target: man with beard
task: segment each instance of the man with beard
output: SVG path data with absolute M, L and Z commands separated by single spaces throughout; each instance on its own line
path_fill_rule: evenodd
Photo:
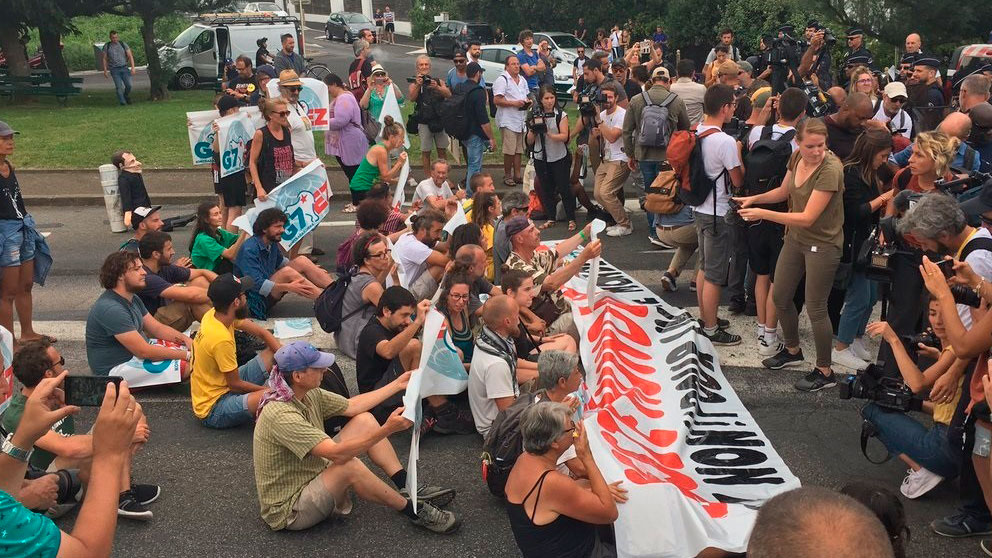
M 204 426 L 220 429 L 233 427 L 252 421 L 259 402 L 266 389 L 264 383 L 273 363 L 273 353 L 282 346 L 272 333 L 248 319 L 248 308 L 245 293 L 253 284 L 250 278 L 239 279 L 227 272 L 210 284 L 207 294 L 213 307 L 201 318 L 201 326 L 193 342 L 193 349 L 196 355 L 190 384 L 193 412 Z M 237 363 L 234 332 L 235 328 L 263 340 L 268 348 L 240 367 Z
M 436 248 L 446 219 L 442 213 L 433 209 L 426 209 L 412 219 L 412 232 L 403 235 L 397 240 L 393 249 L 400 273 L 413 296 L 418 300 L 431 299 L 438 288 L 440 280 L 450 259 L 444 252 Z

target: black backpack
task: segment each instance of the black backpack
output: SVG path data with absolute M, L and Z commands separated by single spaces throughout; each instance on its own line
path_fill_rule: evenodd
M 773 126 L 767 125 L 762 128 L 759 139 L 751 145 L 745 157 L 744 195 L 751 196 L 767 192 L 780 186 L 788 169 L 788 163 L 792 155 L 791 141 L 796 135 L 796 129 L 790 130 L 774 140 L 772 138 Z
M 482 88 L 481 85 L 475 84 L 475 87 L 460 87 L 449 97 L 442 102 L 440 113 L 444 115 L 444 131 L 450 136 L 461 141 L 468 139 L 472 127 L 471 117 L 467 114 L 466 107 L 468 96 L 473 92 Z
M 328 333 L 335 333 L 341 330 L 342 323 L 365 308 L 364 304 L 355 310 L 342 317 L 344 297 L 354 276 L 350 273 L 338 274 L 338 279 L 324 289 L 314 302 L 314 314 L 321 328 Z
M 519 423 L 524 411 L 536 402 L 536 395 L 532 393 L 522 393 L 510 406 L 498 413 L 492 424 L 483 446 L 482 465 L 483 477 L 491 493 L 496 496 L 504 497 L 506 481 L 517 459 L 523 451 L 522 438 Z

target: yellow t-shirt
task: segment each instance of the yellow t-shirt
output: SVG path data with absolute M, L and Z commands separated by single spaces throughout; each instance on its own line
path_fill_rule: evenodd
M 201 320 L 201 326 L 193 341 L 193 357 L 191 381 L 191 396 L 194 414 L 199 418 L 206 418 L 219 398 L 228 392 L 229 388 L 225 376 L 226 372 L 236 371 L 238 367 L 234 337 L 234 327 L 238 321 L 228 327 L 215 318 L 215 309 L 210 309 Z
M 487 224 L 481 228 L 482 237 L 485 242 L 485 249 L 487 261 L 485 276 L 488 281 L 493 282 L 494 280 L 494 239 L 495 227 L 491 224 Z

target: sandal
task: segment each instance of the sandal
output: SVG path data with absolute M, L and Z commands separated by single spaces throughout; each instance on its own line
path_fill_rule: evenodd
M 342 210 L 342 212 L 347 213 L 353 213 L 357 211 L 357 207 L 349 202 Z
M 503 183 L 503 185 L 508 187 L 512 187 L 516 185 L 515 181 L 511 178 L 504 178 Z
M 568 230 L 569 232 L 573 232 L 577 229 L 577 225 L 575 221 L 569 221 L 568 224 Z
M 555 225 L 557 223 L 553 220 L 549 220 L 545 222 L 545 223 L 541 225 L 540 229 L 543 230 L 547 229 Z

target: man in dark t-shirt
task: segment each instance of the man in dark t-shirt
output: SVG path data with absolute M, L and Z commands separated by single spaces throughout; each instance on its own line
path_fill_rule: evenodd
M 878 121 L 872 120 L 874 108 L 869 97 L 862 93 L 855 92 L 847 96 L 846 100 L 837 113 L 825 117 L 824 122 L 827 128 L 827 146 L 839 159 L 844 160 L 851 154 L 856 140 L 866 125 L 878 125 L 885 126 L 885 124 Z
M 203 269 L 192 269 L 171 264 L 174 253 L 171 236 L 161 231 L 155 231 L 144 235 L 138 244 L 139 252 L 146 272 L 145 286 L 138 294 L 150 314 L 158 321 L 178 331 L 186 331 L 194 321 L 199 321 L 211 306 L 207 293 L 208 286 L 217 276 L 214 272 Z
M 260 94 L 252 66 L 252 61 L 248 56 L 242 55 L 235 60 L 235 67 L 238 75 L 229 81 L 225 93 L 237 99 L 242 106 L 257 105 Z

